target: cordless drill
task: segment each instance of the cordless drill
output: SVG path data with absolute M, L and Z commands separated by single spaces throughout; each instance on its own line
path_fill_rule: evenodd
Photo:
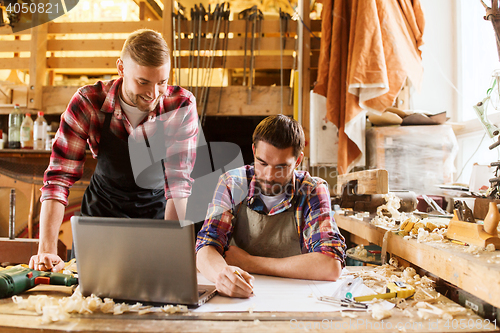
M 78 279 L 71 275 L 33 270 L 22 266 L 17 266 L 4 270 L 0 270 L 0 298 L 4 298 L 19 294 L 41 284 L 61 285 L 68 286 L 78 284 Z

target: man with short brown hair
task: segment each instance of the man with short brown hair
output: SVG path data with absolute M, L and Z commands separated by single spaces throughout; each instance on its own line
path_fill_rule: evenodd
M 281 115 L 267 117 L 254 130 L 252 148 L 254 156 L 254 164 L 228 171 L 220 177 L 212 202 L 209 206 L 204 224 L 198 235 L 196 246 L 197 252 L 197 267 L 203 275 L 216 284 L 217 289 L 221 294 L 233 297 L 251 297 L 253 278 L 250 273 L 278 276 L 291 278 L 335 281 L 340 276 L 342 268 L 345 264 L 345 242 L 337 227 L 332 215 L 329 190 L 326 182 L 320 178 L 313 177 L 307 172 L 294 170 L 301 164 L 305 141 L 302 127 L 294 119 Z
M 170 69 L 170 51 L 160 33 L 144 28 L 131 34 L 124 44 L 121 56 L 117 61 L 118 79 L 98 82 L 81 88 L 75 93 L 61 119 L 61 123 L 54 142 L 49 166 L 45 172 L 41 198 L 42 204 L 40 215 L 40 240 L 38 254 L 30 259 L 30 268 L 57 271 L 63 268 L 64 264 L 57 254 L 58 231 L 63 220 L 65 207 L 68 203 L 69 188 L 82 176 L 86 145 L 90 147 L 94 158 L 98 158 L 97 166 L 82 201 L 81 215 L 108 217 L 153 218 L 176 220 L 183 219 L 193 180 L 190 176 L 195 161 L 198 130 L 198 120 L 195 98 L 190 92 L 178 86 L 167 85 Z M 130 147 L 131 139 L 137 139 L 141 150 L 151 149 L 151 133 L 159 133 L 164 158 L 144 170 L 147 186 L 139 181 Z

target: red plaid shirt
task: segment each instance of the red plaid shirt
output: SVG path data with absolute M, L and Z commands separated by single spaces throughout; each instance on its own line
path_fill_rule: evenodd
M 116 80 L 100 81 L 93 85 L 85 86 L 79 89 L 72 98 L 66 110 L 61 117 L 61 124 L 56 134 L 49 165 L 44 175 L 44 185 L 41 190 L 41 200 L 54 199 L 68 205 L 69 188 L 82 177 L 85 158 L 85 151 L 87 142 L 95 159 L 98 155 L 101 130 L 106 113 L 113 113 L 110 125 L 110 131 L 120 139 L 127 141 L 128 137 L 134 130 L 120 107 L 119 98 L 119 89 L 122 82 L 121 78 Z M 164 124 L 166 156 L 174 156 L 164 160 L 165 171 L 165 195 L 166 199 L 189 197 L 193 180 L 190 176 L 195 161 L 198 129 L 198 117 L 195 98 L 189 91 L 177 86 L 168 86 L 167 91 L 160 101 L 155 110 L 150 112 L 140 125 L 155 122 L 158 116 Z

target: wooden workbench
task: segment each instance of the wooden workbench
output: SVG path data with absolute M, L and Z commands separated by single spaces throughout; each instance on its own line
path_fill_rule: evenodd
M 457 316 L 452 320 L 448 321 L 440 319 L 436 316 L 426 319 L 420 319 L 416 314 L 411 318 L 404 316 L 402 310 L 396 309 L 392 311 L 392 317 L 379 321 L 372 319 L 370 314 L 365 312 L 359 312 L 357 318 L 341 317 L 339 312 L 307 313 L 293 312 L 264 312 L 212 313 L 152 314 L 141 315 L 130 313 L 115 316 L 110 314 L 99 313 L 87 315 L 72 314 L 68 321 L 45 324 L 40 324 L 40 316 L 33 312 L 19 309 L 10 298 L 0 300 L 0 333 L 21 332 L 25 333 L 44 332 L 140 332 L 144 333 L 157 332 L 263 332 L 271 333 L 278 332 L 306 331 L 311 332 L 381 332 L 455 332 L 459 331 L 476 332 L 495 331 L 499 323 L 492 323 L 474 314 Z M 44 286 L 40 285 L 20 296 L 25 297 L 42 294 L 58 298 L 69 296 L 72 288 L 59 286 Z M 453 306 L 457 305 L 441 295 L 442 302 L 446 302 Z M 470 325 L 464 329 L 459 329 L 459 325 Z
M 465 252 L 465 246 L 452 243 L 432 242 L 419 243 L 414 239 L 406 240 L 401 236 L 391 232 L 387 239 L 387 252 L 399 257 L 470 293 L 495 307 L 500 307 L 500 251 L 488 252 L 482 252 L 476 255 Z M 383 237 L 388 230 L 356 218 L 342 215 L 337 213 L 335 219 L 338 227 L 379 246 L 383 246 Z

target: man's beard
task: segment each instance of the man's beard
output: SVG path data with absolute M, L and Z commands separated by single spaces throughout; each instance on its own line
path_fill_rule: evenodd
M 154 110 L 158 104 L 162 95 L 159 95 L 156 100 L 156 101 L 150 104 L 148 103 L 145 107 L 146 102 L 141 100 L 142 98 L 138 95 L 134 94 L 130 92 L 126 89 L 124 89 L 124 91 L 127 97 L 128 97 L 135 107 L 137 107 L 140 111 L 145 112 L 150 112 Z M 140 101 L 143 101 L 141 102 L 145 104 L 140 104 Z
M 264 180 L 256 178 L 256 186 L 259 193 L 268 196 L 276 196 L 281 194 L 285 192 L 288 187 L 289 183 L 290 185 L 291 178 L 283 183 L 275 182 L 274 181 L 268 182 Z

